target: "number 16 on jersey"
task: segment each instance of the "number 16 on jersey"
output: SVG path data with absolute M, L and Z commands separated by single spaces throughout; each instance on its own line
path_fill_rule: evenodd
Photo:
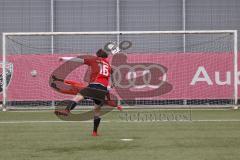
M 108 65 L 103 63 L 100 63 L 98 64 L 100 69 L 100 74 L 108 77 L 109 75 L 109 66 Z

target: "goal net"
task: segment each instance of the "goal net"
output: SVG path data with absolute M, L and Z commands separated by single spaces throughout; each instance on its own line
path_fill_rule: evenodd
M 227 30 L 225 31 L 145 31 L 111 32 L 47 32 L 25 33 L 3 33 L 3 50 L 1 67 L 2 71 L 1 78 L 1 96 L 4 107 L 37 107 L 41 108 L 54 106 L 55 103 L 66 99 L 71 99 L 73 95 L 61 93 L 51 84 L 51 76 L 56 70 L 60 75 L 62 71 L 65 76 L 65 80 L 80 82 L 86 82 L 87 70 L 86 66 L 75 67 L 66 65 L 63 68 L 64 63 L 59 61 L 59 57 L 66 56 L 94 55 L 99 48 L 109 49 L 108 44 L 115 44 L 120 50 L 120 52 L 109 57 L 110 62 L 114 69 L 113 77 L 116 87 L 110 91 L 122 104 L 140 106 L 157 106 L 172 107 L 170 106 L 182 107 L 186 105 L 196 105 L 204 107 L 219 106 L 227 107 L 237 103 L 238 94 L 237 51 L 237 31 Z M 86 100 L 80 103 L 83 105 L 91 105 L 92 101 Z

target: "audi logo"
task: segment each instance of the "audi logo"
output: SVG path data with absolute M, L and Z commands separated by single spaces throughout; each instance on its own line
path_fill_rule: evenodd
M 137 64 L 133 66 L 131 65 L 124 64 L 116 67 L 117 66 L 112 66 L 113 70 L 113 74 L 112 75 L 115 86 L 121 88 L 130 88 L 132 87 L 140 89 L 143 88 L 147 87 L 156 89 L 160 87 L 166 82 L 167 78 L 166 72 L 164 68 L 160 65 L 156 64 L 152 64 L 147 66 L 142 64 Z M 151 84 L 152 80 L 152 78 L 156 76 L 157 75 L 151 75 L 154 74 L 150 71 L 160 72 L 159 76 L 160 75 L 162 75 L 162 80 L 159 80 L 157 84 Z M 141 71 L 142 83 L 142 84 L 141 85 L 137 83 L 141 83 L 141 82 L 137 81 L 139 77 L 137 76 L 137 72 Z

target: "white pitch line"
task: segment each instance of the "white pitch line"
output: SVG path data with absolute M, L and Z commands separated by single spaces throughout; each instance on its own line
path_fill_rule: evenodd
M 121 141 L 125 141 L 125 142 L 129 141 L 133 141 L 133 139 L 120 139 Z
M 92 123 L 92 121 L 0 121 L 0 124 L 19 124 L 24 123 L 22 124 L 27 123 Z M 110 122 L 108 121 L 100 121 L 103 122 Z
M 124 123 L 122 122 L 127 123 L 151 123 L 152 121 L 152 123 L 165 122 L 163 123 L 170 122 L 172 123 L 177 122 L 183 123 L 186 122 L 188 123 L 193 122 L 240 122 L 240 119 L 230 119 L 228 120 L 167 120 L 151 121 L 109 121 L 112 122 L 119 122 Z
M 240 119 L 231 119 L 229 120 L 167 120 L 151 121 L 109 121 L 111 122 L 115 122 L 120 123 L 118 122 L 123 123 L 158 123 L 160 122 L 165 123 L 169 122 L 174 123 L 178 122 L 181 123 L 188 122 L 186 123 L 197 122 L 240 122 Z
M 108 123 L 112 122 L 112 123 L 116 122 L 114 123 L 149 123 L 153 122 L 154 123 L 163 122 L 167 123 L 165 122 L 179 122 L 183 123 L 184 122 L 189 122 L 187 123 L 192 122 L 240 122 L 240 119 L 231 119 L 227 120 L 193 120 L 177 121 L 166 121 L 168 120 L 164 121 L 100 121 L 106 123 L 106 122 Z M 34 123 L 92 123 L 92 121 L 0 121 L 0 124 L 17 124 Z
M 228 120 L 191 120 L 194 122 L 240 122 L 240 119 L 230 119 Z
M 237 111 L 231 108 L 196 108 L 192 107 L 186 108 L 145 108 L 135 107 L 137 108 L 132 107 L 128 108 L 129 107 L 123 107 L 123 111 L 136 111 L 143 110 L 156 111 L 154 110 L 161 111 L 181 111 L 185 110 L 190 111 L 188 110 L 197 111 L 204 111 L 204 110 L 208 111 L 210 110 L 217 111 L 222 110 L 220 111 L 230 110 Z M 50 113 L 52 112 L 53 114 L 54 110 L 55 109 L 43 110 L 36 110 L 32 109 L 34 110 L 15 110 L 5 111 L 8 112 L 20 112 L 18 113 L 24 112 L 28 113 L 29 111 L 29 113 L 34 112 L 40 112 L 38 113 L 46 112 Z M 86 108 L 86 109 L 75 110 L 72 112 L 81 112 L 92 111 L 91 107 L 90 109 Z M 115 111 L 113 112 L 118 112 L 120 111 L 115 108 L 110 112 Z

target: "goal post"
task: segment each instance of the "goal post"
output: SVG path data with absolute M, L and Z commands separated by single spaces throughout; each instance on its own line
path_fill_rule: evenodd
M 48 67 L 53 67 L 47 74 L 51 73 L 54 67 L 60 66 L 49 56 L 53 56 L 55 59 L 61 55 L 94 54 L 97 48 L 103 48 L 105 44 L 111 41 L 122 41 L 126 40 L 132 42 L 132 46 L 129 50 L 124 51 L 132 63 L 148 63 L 153 62 L 165 66 L 170 73 L 166 73 L 169 81 L 173 83 L 170 90 L 162 95 L 160 90 L 158 95 L 153 95 L 156 97 L 135 97 L 140 104 L 145 104 L 157 105 L 166 104 L 170 101 L 177 104 L 183 100 L 187 100 L 191 103 L 193 101 L 197 103 L 201 103 L 205 100 L 224 101 L 223 104 L 227 101 L 232 101 L 227 104 L 237 105 L 238 101 L 238 53 L 237 30 L 187 30 L 183 31 L 121 31 L 99 32 L 28 32 L 2 33 L 2 101 L 3 107 L 8 107 L 8 101 L 14 102 L 31 101 L 55 101 L 67 98 L 58 94 L 56 99 L 46 98 L 44 94 L 41 100 L 41 94 L 52 92 L 53 96 L 55 91 L 51 91 L 45 87 L 46 83 L 41 85 L 44 92 L 34 93 L 28 97 L 15 92 L 38 92 L 38 83 L 43 80 L 47 80 L 46 75 L 40 75 L 45 73 L 47 68 L 37 67 L 37 64 L 31 64 L 32 68 L 31 73 L 36 72 L 40 76 L 32 77 L 29 85 L 36 85 L 36 88 L 32 87 L 20 87 L 21 80 L 23 81 L 30 77 L 28 75 L 24 76 L 25 79 L 19 79 L 15 77 L 24 74 L 30 71 L 26 68 L 21 69 L 15 67 L 13 72 L 17 72 L 14 78 L 12 84 L 8 84 L 7 79 L 7 63 L 13 61 L 13 65 L 20 67 L 31 63 L 19 64 L 28 61 L 32 61 L 31 57 L 34 59 L 38 59 L 36 63 L 46 65 L 43 59 L 47 59 Z M 183 76 L 190 77 L 187 72 L 190 72 L 189 65 L 192 66 L 202 63 L 199 58 L 203 57 L 202 62 L 211 59 L 215 61 L 206 62 L 211 74 L 215 75 L 215 80 L 220 86 L 215 86 L 214 78 L 209 75 L 204 67 L 198 67 L 196 72 L 191 73 L 192 76 L 186 84 L 181 84 L 187 79 Z M 226 72 L 226 81 L 222 82 L 220 72 L 214 72 L 210 67 L 220 67 L 223 72 Z M 227 91 L 228 95 L 224 94 L 215 95 L 222 89 Z M 177 71 L 180 67 L 182 73 L 178 74 L 178 80 L 174 80 Z M 217 62 L 226 59 L 231 61 L 224 61 L 223 67 Z M 28 60 L 19 62 L 20 56 Z M 185 86 L 194 84 L 199 84 L 194 88 L 193 86 L 187 87 Z M 133 76 L 138 73 L 129 73 L 129 77 Z M 123 97 L 123 99 L 131 100 L 132 97 Z M 141 89 L 144 85 L 136 87 Z M 194 76 L 199 79 L 193 80 Z M 208 98 L 210 93 L 214 94 Z M 35 84 L 34 80 L 39 79 Z M 38 98 L 33 98 L 34 94 Z M 208 93 L 204 92 L 205 88 Z M 190 62 L 193 58 L 195 60 Z M 38 68 L 36 71 L 34 67 Z M 231 72 L 232 75 L 228 76 Z

